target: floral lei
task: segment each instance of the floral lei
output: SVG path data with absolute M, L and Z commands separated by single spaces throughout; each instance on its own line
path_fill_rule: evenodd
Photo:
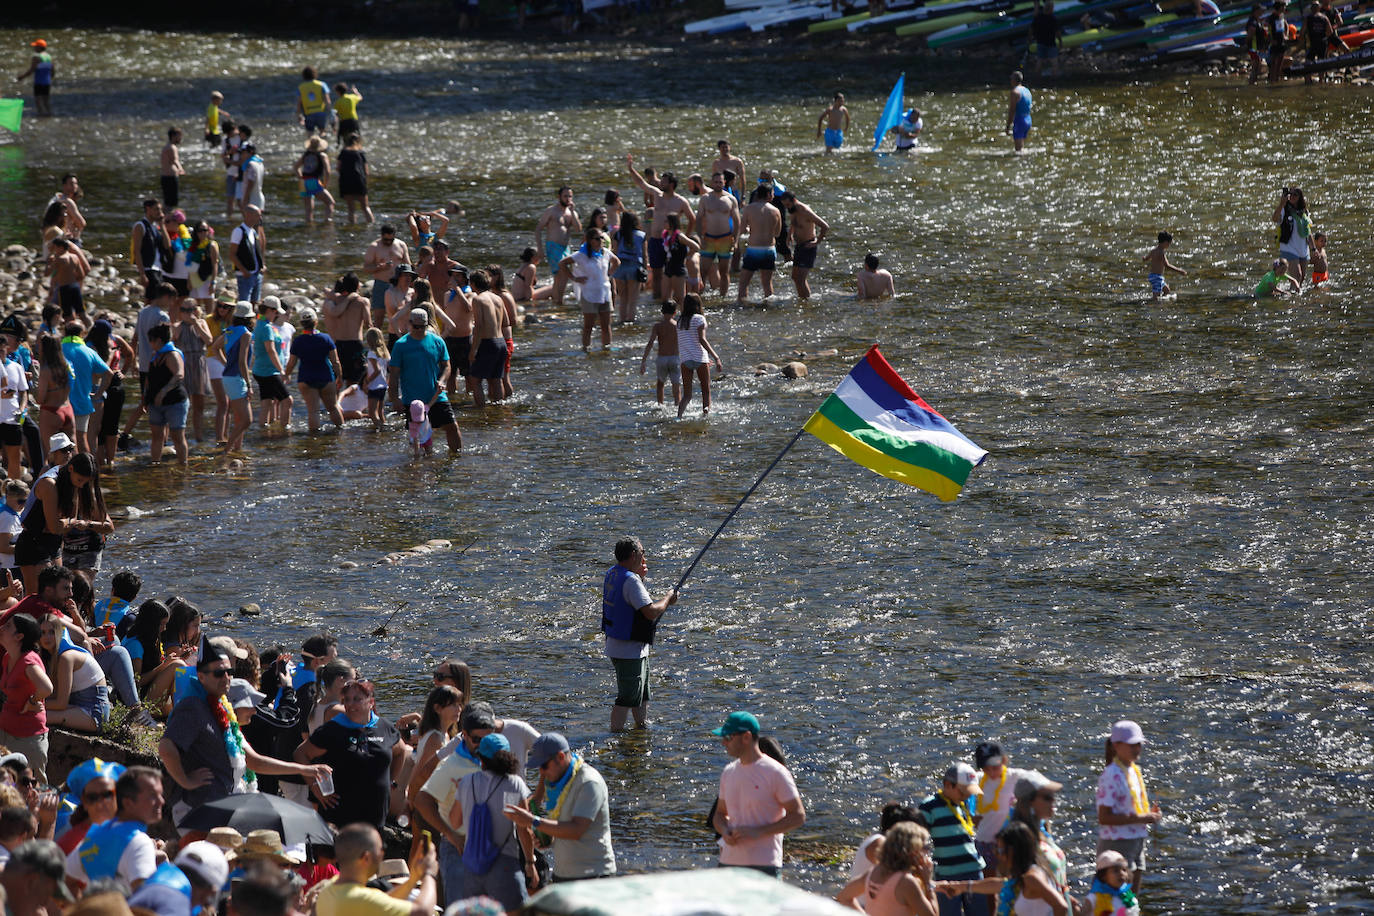
M 222 695 L 217 703 L 211 704 L 211 711 L 217 725 L 223 734 L 226 750 L 231 762 L 245 757 L 244 750 L 244 737 L 227 697 Z M 244 780 L 250 785 L 256 782 L 256 775 L 245 767 Z

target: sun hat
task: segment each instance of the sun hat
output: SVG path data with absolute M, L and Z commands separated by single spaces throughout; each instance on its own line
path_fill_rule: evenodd
M 49 440 L 49 452 L 75 447 L 75 444 L 67 434 L 59 432 L 51 436 Z
M 304 861 L 284 848 L 280 834 L 276 830 L 266 829 L 251 831 L 236 852 L 236 859 L 240 862 L 258 859 L 267 859 L 282 865 L 299 865 Z
M 1120 720 L 1112 726 L 1110 739 L 1113 743 L 1142 744 L 1146 743 L 1141 726 L 1132 720 Z
M 377 877 L 391 884 L 403 883 L 410 875 L 407 862 L 402 858 L 384 859 L 378 870 Z
M 746 732 L 752 733 L 756 738 L 761 730 L 758 720 L 753 714 L 746 711 L 736 711 L 729 714 L 722 725 L 715 729 L 711 730 L 711 734 L 720 737 L 726 737 Z
M 248 650 L 238 646 L 232 638 L 227 636 L 215 636 L 208 640 L 209 644 L 221 650 L 236 659 L 244 659 L 248 657 Z
M 280 311 L 282 306 L 281 300 L 276 296 L 270 295 L 262 298 L 258 306 L 259 311 L 270 309 Z
M 313 308 L 307 307 L 300 311 L 298 318 L 303 323 L 315 323 L 318 318 L 316 311 Z
M 1117 866 L 1124 867 L 1130 867 L 1124 855 L 1118 851 L 1114 850 L 1106 850 L 1098 854 L 1095 865 L 1096 871 L 1101 871 L 1105 869 Z
M 226 826 L 212 828 L 207 835 L 206 840 L 217 846 L 228 855 L 234 853 L 244 842 L 244 837 L 237 829 Z
M 245 300 L 239 300 L 234 305 L 233 318 L 249 318 L 253 316 L 254 312 L 253 304 L 249 301 Z

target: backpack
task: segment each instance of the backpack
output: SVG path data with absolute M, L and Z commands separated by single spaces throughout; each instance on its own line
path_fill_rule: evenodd
M 462 858 L 463 866 L 474 874 L 483 875 L 490 870 L 500 852 L 500 847 L 493 841 L 493 830 L 488 802 L 502 784 L 503 780 L 497 777 L 486 799 L 476 804 L 468 815 L 467 832 Z M 474 790 L 474 802 L 476 797 Z

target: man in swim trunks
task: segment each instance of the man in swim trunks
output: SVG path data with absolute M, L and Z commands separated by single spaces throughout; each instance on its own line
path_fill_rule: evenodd
M 472 353 L 472 338 L 474 318 L 473 298 L 463 287 L 471 283 L 466 267 L 456 262 L 449 262 L 454 275 L 445 279 L 437 296 L 442 303 L 441 308 L 454 325 L 443 338 L 449 355 L 450 372 L 446 389 L 451 398 L 456 395 L 459 378 L 463 379 L 468 391 L 474 393 L 474 401 L 480 386 L 471 375 L 470 360 Z
M 752 202 L 741 211 L 740 220 L 743 230 L 748 235 L 737 288 L 737 301 L 743 304 L 751 278 L 755 272 L 760 273 L 762 291 L 765 298 L 773 296 L 772 276 L 776 265 L 776 251 L 774 244 L 782 226 L 782 213 L 772 204 L 773 188 L 772 184 L 760 184 L 754 192 Z
M 543 252 L 552 276 L 556 276 L 559 266 L 567 255 L 570 239 L 582 233 L 582 224 L 573 202 L 573 190 L 568 186 L 561 186 L 557 193 L 557 203 L 550 205 L 541 215 L 535 228 L 535 248 Z M 555 286 L 555 304 L 562 305 L 563 286 Z
M 718 171 L 712 173 L 709 193 L 699 197 L 697 217 L 702 239 L 700 255 L 703 267 L 703 286 L 708 289 L 714 287 L 722 297 L 728 294 L 730 270 L 730 262 L 738 235 L 739 223 L 739 208 L 735 198 L 726 191 L 723 173 Z
M 662 241 L 663 234 L 667 227 L 667 219 L 670 214 L 676 214 L 679 219 L 679 230 L 688 235 L 694 234 L 696 218 L 689 201 L 677 192 L 678 182 L 673 172 L 665 171 L 659 176 L 657 186 L 652 184 L 634 167 L 632 154 L 627 154 L 626 160 L 631 176 L 648 197 L 653 197 L 653 217 L 648 234 L 647 244 L 651 292 L 655 299 L 664 298 L 663 270 L 667 263 L 667 254 Z
M 16 82 L 21 82 L 32 75 L 36 110 L 40 117 L 52 116 L 50 94 L 55 75 L 55 63 L 47 50 L 47 42 L 41 38 L 30 43 L 34 53 L 28 70 L 16 77 Z
M 506 332 L 509 327 L 509 318 L 500 295 L 490 291 L 491 280 L 486 271 L 479 269 L 472 272 L 469 281 L 473 290 L 471 312 L 471 339 L 474 345 L 471 367 L 471 388 L 476 405 L 480 408 L 486 403 L 482 389 L 482 381 L 486 380 L 488 397 L 493 401 L 501 400 L 504 394 L 502 379 L 507 351 Z
M 794 251 L 792 275 L 798 298 L 802 300 L 809 299 L 811 292 L 807 278 L 810 271 L 814 266 L 819 244 L 824 238 L 829 229 L 828 224 L 806 205 L 798 201 L 791 190 L 781 193 L 780 204 L 792 217 L 790 233 Z
M 1032 97 L 1030 91 L 1023 85 L 1024 77 L 1020 71 L 1014 71 L 1011 77 L 1011 86 L 1006 131 L 1013 136 L 1015 152 L 1021 152 L 1032 125 L 1031 119 Z
M 344 386 L 361 383 L 365 372 L 365 351 L 363 336 L 368 325 L 369 313 L 369 301 L 359 293 L 360 284 L 356 275 L 351 272 L 341 278 L 333 293 L 325 296 L 322 309 L 325 333 L 335 341 Z
M 720 140 L 718 144 L 719 155 L 712 165 L 712 172 L 719 172 L 724 176 L 728 173 L 732 173 L 736 177 L 736 181 L 726 181 L 725 190 L 734 197 L 737 203 L 741 202 L 741 194 L 738 182 L 745 175 L 745 164 L 739 156 L 732 154 L 729 140 Z
M 82 283 L 92 267 L 79 246 L 64 238 L 53 239 L 50 259 L 51 285 L 57 292 L 58 302 L 62 309 L 64 321 L 80 320 L 83 327 L 88 323 L 84 306 Z
M 826 152 L 831 153 L 843 146 L 844 132 L 849 129 L 850 115 L 844 104 L 844 97 L 842 93 L 836 92 L 833 97 L 831 105 L 821 113 L 817 127 L 817 139 L 824 137 Z
M 409 252 L 405 242 L 397 239 L 394 226 L 384 224 L 380 229 L 380 237 L 367 247 L 364 257 L 364 269 L 373 279 L 370 296 L 371 320 L 373 327 L 384 327 L 386 316 L 385 294 L 390 285 L 390 280 L 399 265 L 409 264 Z
M 160 180 L 164 206 L 170 209 L 177 207 L 179 200 L 179 177 L 185 174 L 185 170 L 181 164 L 179 156 L 179 145 L 184 135 L 179 128 L 173 127 L 168 130 L 168 141 L 163 147 L 160 157 Z

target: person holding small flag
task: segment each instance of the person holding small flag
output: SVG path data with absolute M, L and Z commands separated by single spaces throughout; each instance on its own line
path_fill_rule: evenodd
M 601 626 L 605 637 L 605 651 L 616 672 L 617 694 L 611 712 L 611 731 L 622 731 L 631 712 L 637 727 L 647 726 L 647 704 L 650 698 L 648 657 L 658 620 L 679 599 L 676 588 L 657 601 L 653 600 L 644 582 L 648 567 L 643 546 L 637 538 L 626 537 L 615 544 L 616 565 L 610 568 L 604 576 Z

